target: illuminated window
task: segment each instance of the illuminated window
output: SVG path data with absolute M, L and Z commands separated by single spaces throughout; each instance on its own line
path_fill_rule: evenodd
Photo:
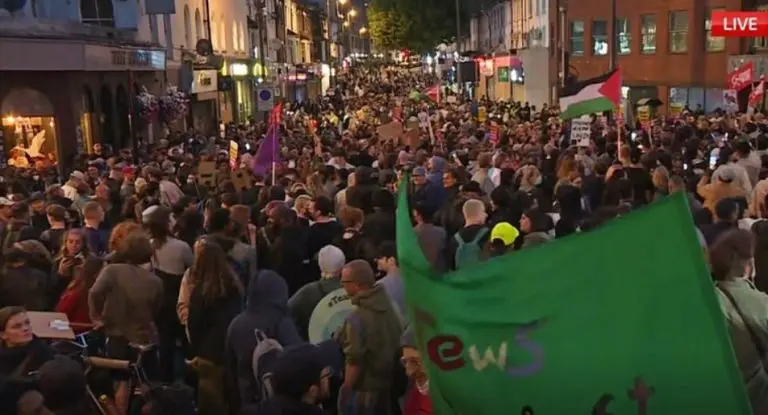
M 652 54 L 656 52 L 656 22 L 655 15 L 651 14 L 646 14 L 641 16 L 641 53 L 646 54 Z
M 688 13 L 685 11 L 674 11 L 669 13 L 669 51 L 673 53 L 682 53 L 687 52 L 688 17 Z
M 570 24 L 570 51 L 572 56 L 584 56 L 584 21 L 572 21 Z
M 593 55 L 598 56 L 604 56 L 608 54 L 608 28 L 607 21 L 602 20 L 592 21 L 592 51 Z

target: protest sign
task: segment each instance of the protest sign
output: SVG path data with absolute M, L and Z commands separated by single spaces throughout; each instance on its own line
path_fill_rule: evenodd
M 393 141 L 398 140 L 404 131 L 403 126 L 400 122 L 394 121 L 377 127 L 377 132 L 380 138 L 384 140 L 389 140 Z
M 230 167 L 233 171 L 238 168 L 239 146 L 237 142 L 233 140 L 230 140 L 229 149 L 229 158 Z
M 571 120 L 571 130 L 570 141 L 572 145 L 576 145 L 580 147 L 589 147 L 591 138 L 591 120 L 588 116 L 580 118 Z

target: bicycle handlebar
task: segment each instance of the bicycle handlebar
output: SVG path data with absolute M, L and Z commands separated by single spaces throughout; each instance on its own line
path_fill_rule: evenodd
M 83 357 L 83 361 L 89 365 L 96 367 L 107 369 L 122 370 L 126 371 L 131 369 L 132 364 L 130 361 L 124 360 L 113 359 L 98 357 Z

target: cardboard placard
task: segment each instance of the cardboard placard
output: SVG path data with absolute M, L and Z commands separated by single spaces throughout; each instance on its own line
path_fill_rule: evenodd
M 402 135 L 404 131 L 403 125 L 398 122 L 391 122 L 377 127 L 377 132 L 380 138 L 384 140 L 398 140 Z
M 234 171 L 233 171 L 230 178 L 234 186 L 237 191 L 244 191 L 250 189 L 252 186 L 252 182 L 250 172 L 245 168 L 240 168 Z
M 421 143 L 420 135 L 420 131 L 418 127 L 416 128 L 412 128 L 407 130 L 403 136 L 404 144 L 409 146 L 413 149 L 419 147 Z
M 67 315 L 63 313 L 53 312 L 34 312 L 28 311 L 27 313 L 33 334 L 39 338 L 60 340 L 65 339 L 71 340 L 75 338 L 74 332 L 70 326 Z
M 217 174 L 216 163 L 212 161 L 201 161 L 198 166 L 197 172 L 197 176 L 198 184 L 205 187 L 215 187 L 217 180 Z

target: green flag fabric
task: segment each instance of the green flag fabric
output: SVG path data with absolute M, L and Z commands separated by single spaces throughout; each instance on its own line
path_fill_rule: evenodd
M 609 414 L 671 415 L 676 414 L 747 415 L 751 413 L 723 316 L 696 237 L 684 195 L 667 198 L 637 212 L 615 220 L 596 230 L 502 256 L 447 275 L 434 274 L 422 253 L 410 223 L 407 196 L 401 190 L 397 218 L 397 240 L 399 260 L 404 281 L 410 321 L 427 369 L 435 415 L 515 415 L 525 413 L 526 406 L 534 415 Z

